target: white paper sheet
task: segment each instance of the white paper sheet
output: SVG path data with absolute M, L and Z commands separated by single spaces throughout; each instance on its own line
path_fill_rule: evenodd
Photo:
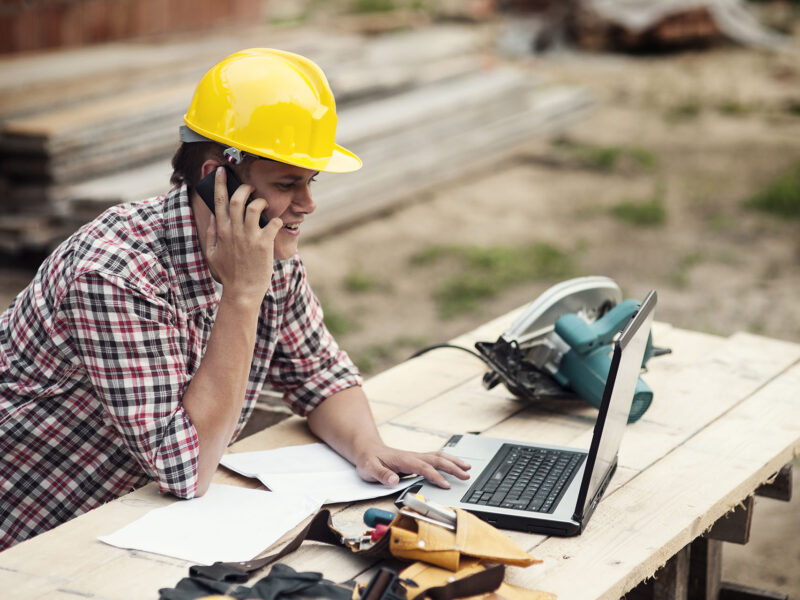
M 322 442 L 304 445 L 292 446 L 272 450 L 227 454 L 222 457 L 221 464 L 245 476 L 257 478 L 271 490 L 315 497 L 322 503 L 346 502 L 380 497 L 395 493 L 421 479 L 421 477 L 404 479 L 395 487 L 388 487 L 381 484 L 366 482 L 359 477 L 354 466 Z
M 320 508 L 321 502 L 304 495 L 248 489 L 234 486 L 212 484 L 204 496 L 190 500 L 179 501 L 165 507 L 152 510 L 144 516 L 113 533 L 97 538 L 105 543 L 122 548 L 141 550 L 174 557 L 201 564 L 211 564 L 217 561 L 244 561 L 252 559 L 279 539 L 284 534 Z

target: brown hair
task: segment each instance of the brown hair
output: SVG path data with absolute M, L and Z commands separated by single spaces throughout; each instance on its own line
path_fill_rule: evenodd
M 212 141 L 206 142 L 183 142 L 173 156 L 171 161 L 173 172 L 169 182 L 174 185 L 186 184 L 191 192 L 201 178 L 201 167 L 205 161 L 211 159 L 216 160 L 223 164 L 227 162 L 223 154 L 224 146 Z M 246 156 L 243 162 L 238 166 L 230 165 L 241 177 L 242 172 L 246 175 L 254 157 Z

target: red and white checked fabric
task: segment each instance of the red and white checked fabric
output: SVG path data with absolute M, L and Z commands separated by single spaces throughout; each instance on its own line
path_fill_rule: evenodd
M 0 550 L 9 547 L 154 480 L 163 492 L 190 499 L 196 491 L 198 435 L 180 400 L 202 358 L 215 319 L 219 296 L 199 246 L 186 189 L 180 186 L 164 196 L 112 208 L 71 236 L 43 263 L 32 282 L 0 317 Z M 251 414 L 259 392 L 265 384 L 284 393 L 284 401 L 297 414 L 304 415 L 333 393 L 362 383 L 358 371 L 323 325 L 320 304 L 311 290 L 300 257 L 275 262 L 271 287 L 262 304 L 256 345 L 237 436 Z

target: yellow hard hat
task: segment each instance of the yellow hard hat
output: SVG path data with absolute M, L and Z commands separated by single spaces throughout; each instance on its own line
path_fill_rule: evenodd
M 356 155 L 335 143 L 337 119 L 333 94 L 322 70 L 311 60 L 294 53 L 266 48 L 253 48 L 232 54 L 210 69 L 200 81 L 183 122 L 195 134 L 231 147 L 225 152 L 229 159 L 238 162 L 240 153 L 247 153 L 318 171 L 335 172 L 348 172 L 360 169 L 362 162 Z M 191 136 L 182 135 L 182 140 L 191 141 Z

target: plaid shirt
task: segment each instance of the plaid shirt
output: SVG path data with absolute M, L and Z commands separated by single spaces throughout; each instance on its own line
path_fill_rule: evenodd
M 32 282 L 0 317 L 0 550 L 42 532 L 155 479 L 161 491 L 190 499 L 197 485 L 198 436 L 181 399 L 201 360 L 215 320 L 219 296 L 200 248 L 185 186 L 161 197 L 112 208 L 74 234 L 44 262 Z M 308 285 L 303 263 L 296 257 L 275 262 L 271 287 L 262 304 L 248 386 L 235 437 L 248 420 L 263 384 L 284 392 L 284 400 L 295 413 L 305 415 L 329 395 L 361 383 L 359 373 L 322 324 L 322 308 Z

